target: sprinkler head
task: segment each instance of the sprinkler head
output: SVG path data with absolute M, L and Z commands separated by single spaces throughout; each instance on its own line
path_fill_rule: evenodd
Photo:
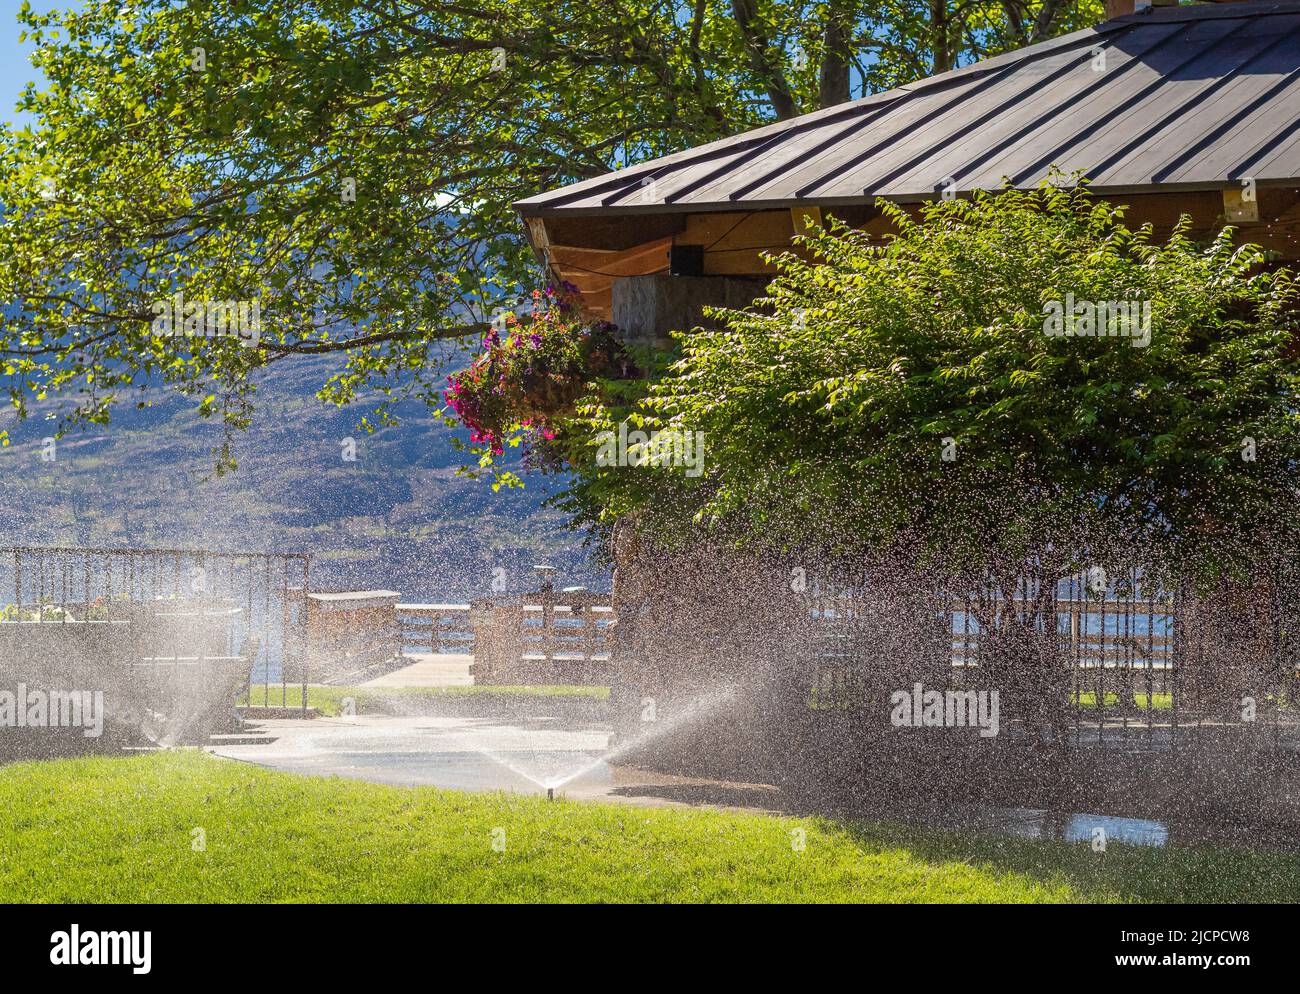
M 554 799 L 554 788 L 547 788 L 547 799 L 553 801 Z

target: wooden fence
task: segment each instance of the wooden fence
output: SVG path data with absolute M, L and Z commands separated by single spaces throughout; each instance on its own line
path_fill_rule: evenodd
M 476 656 L 473 671 L 476 684 L 508 684 L 607 685 L 612 679 L 609 627 L 614 619 L 609 595 L 582 591 L 543 591 L 523 595 L 518 603 L 497 604 L 480 611 L 476 620 Z
M 468 603 L 397 603 L 395 610 L 400 628 L 402 648 L 423 652 L 472 654 L 475 650 L 476 607 Z

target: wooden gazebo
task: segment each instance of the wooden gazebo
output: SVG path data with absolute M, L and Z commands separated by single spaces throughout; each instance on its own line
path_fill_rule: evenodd
M 1095 195 L 1128 206 L 1128 220 L 1166 234 L 1184 214 L 1192 219 L 1192 234 L 1208 237 L 1227 223 L 1286 262 L 1300 259 L 1300 0 L 1187 4 L 1109 0 L 1110 20 L 1089 29 L 867 97 L 548 192 L 516 203 L 534 247 L 556 279 L 575 284 L 590 315 L 612 320 L 629 341 L 662 341 L 668 332 L 701 325 L 703 305 L 743 306 L 757 296 L 772 269 L 763 254 L 790 248 L 795 234 L 832 216 L 876 236 L 889 234 L 878 200 L 908 205 L 1002 187 L 1033 188 L 1058 172 L 1085 177 Z M 1145 783 L 1153 797 L 1179 767 L 1171 757 L 1189 720 L 1204 743 L 1226 724 L 1220 713 L 1243 682 L 1270 686 L 1273 721 L 1228 729 L 1248 756 L 1265 738 L 1292 761 L 1300 754 L 1293 713 L 1275 705 L 1294 693 L 1277 653 L 1240 640 L 1233 657 L 1217 661 L 1231 679 L 1215 684 L 1193 648 L 1159 628 L 1149 605 L 1145 655 L 1131 651 L 1136 636 L 1107 634 L 1105 611 L 1133 616 L 1133 606 L 1104 601 L 1098 647 L 1074 628 L 1071 707 L 1077 712 L 1072 742 L 1116 743 L 1107 760 L 1129 763 L 1115 783 Z M 633 708 L 683 668 L 712 672 L 723 658 L 768 659 L 778 676 L 788 654 L 782 638 L 763 636 L 763 612 L 779 612 L 789 577 L 775 569 L 766 584 L 705 550 L 698 570 L 665 567 L 655 550 L 640 547 L 632 525 L 615 534 L 615 606 L 638 600 L 618 634 L 631 687 L 614 695 Z M 759 714 L 756 727 L 778 728 L 782 756 L 792 750 L 789 728 L 832 735 L 805 750 L 812 755 L 842 755 L 871 722 L 849 720 L 832 706 L 810 711 L 807 681 L 783 698 L 800 713 L 793 726 Z M 635 624 L 649 630 L 713 630 L 735 640 L 736 652 L 716 653 L 685 638 L 700 659 L 638 643 Z M 966 640 L 950 666 L 948 634 L 937 628 L 937 666 L 951 675 L 971 673 Z M 1047 778 L 1053 784 L 1100 782 L 1086 760 L 1075 759 L 1071 777 L 1063 767 Z M 1236 760 L 1210 753 L 1201 784 L 1225 781 Z M 987 783 L 992 768 L 937 764 L 974 783 Z M 811 694 L 821 705 L 846 684 L 819 675 Z M 1218 616 L 1202 605 L 1184 635 L 1217 623 Z M 1132 755 L 1135 728 L 1163 759 Z M 871 740 L 877 776 L 890 765 L 879 759 L 887 734 Z M 1276 782 L 1259 775 L 1252 804 Z M 1182 715 L 1184 702 L 1201 708 L 1191 720 Z M 1136 697 L 1144 687 L 1148 704 L 1139 715 Z M 1157 698 L 1173 698 L 1173 707 L 1157 711 Z M 978 753 L 979 762 L 997 763 L 996 753 Z M 1097 713 L 1081 715 L 1090 693 Z M 899 766 L 904 782 L 916 768 Z M 1157 637 L 1166 656 L 1155 661 Z

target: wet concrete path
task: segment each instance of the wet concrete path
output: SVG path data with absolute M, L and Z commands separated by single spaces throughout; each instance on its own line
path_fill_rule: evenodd
M 605 724 L 550 717 L 520 718 L 449 716 L 360 716 L 350 718 L 270 719 L 256 722 L 275 741 L 210 747 L 212 753 L 296 774 L 348 777 L 392 785 L 427 786 L 470 791 L 503 790 L 543 795 L 550 788 L 560 797 L 617 801 L 653 806 L 709 804 L 717 807 L 773 811 L 782 809 L 776 787 L 666 775 L 607 763 L 600 758 L 608 751 L 612 730 Z
M 1258 831 L 1227 826 L 1179 825 L 1086 812 L 1065 812 L 946 803 L 902 803 L 885 808 L 807 798 L 772 785 L 678 776 L 603 761 L 611 743 L 611 727 L 597 720 L 562 716 L 444 715 L 417 716 L 366 715 L 349 718 L 265 719 L 256 724 L 274 740 L 209 747 L 212 753 L 282 771 L 307 775 L 347 777 L 396 786 L 427 786 L 466 791 L 507 791 L 543 795 L 551 788 L 560 797 L 657 807 L 696 806 L 774 814 L 823 815 L 834 819 L 889 821 L 1022 838 L 1094 844 L 1100 829 L 1109 842 L 1140 846 L 1203 844 L 1300 850 L 1300 838 L 1263 838 Z

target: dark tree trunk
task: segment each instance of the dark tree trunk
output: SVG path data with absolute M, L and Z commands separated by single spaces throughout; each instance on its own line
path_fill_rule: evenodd
M 764 86 L 778 118 L 784 120 L 797 116 L 798 110 L 792 92 L 776 58 L 769 40 L 758 19 L 754 0 L 732 0 L 732 10 L 745 42 L 752 68 Z
M 853 19 L 853 5 L 845 0 L 831 0 L 824 39 L 824 55 L 820 71 L 819 90 L 819 107 L 827 108 L 850 100 L 849 60 Z

